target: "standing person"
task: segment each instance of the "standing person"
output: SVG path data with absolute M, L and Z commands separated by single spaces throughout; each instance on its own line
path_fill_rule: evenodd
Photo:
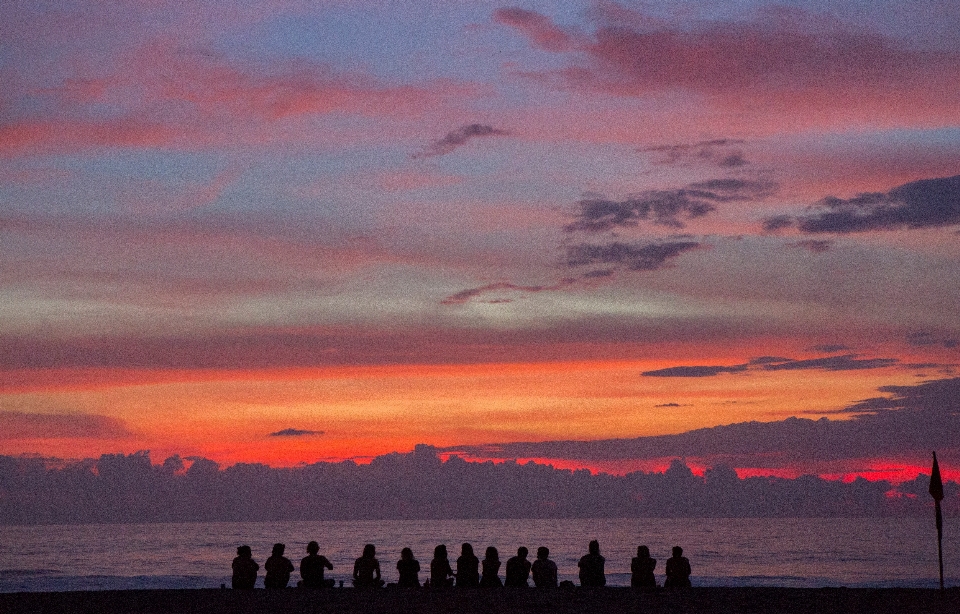
M 307 588 L 317 588 L 332 587 L 334 584 L 334 579 L 324 580 L 324 569 L 333 570 L 332 563 L 324 556 L 318 554 L 319 548 L 318 542 L 312 541 L 306 546 L 307 556 L 302 559 L 300 565 L 300 572 L 302 579 L 302 587 Z
M 463 543 L 461 555 L 457 560 L 456 585 L 462 588 L 475 588 L 479 586 L 479 560 L 474 554 L 471 543 Z
M 605 559 L 600 553 L 599 544 L 597 540 L 593 540 L 589 543 L 588 550 L 588 554 L 583 556 L 578 562 L 580 583 L 584 587 L 601 587 L 605 585 L 605 575 L 604 571 Z
M 682 556 L 683 550 L 680 546 L 675 546 L 672 550 L 673 556 L 666 561 L 666 578 L 664 583 L 664 587 L 690 587 L 691 583 L 690 579 L 691 571 L 689 560 Z
M 497 549 L 490 545 L 485 552 L 485 557 L 482 562 L 482 577 L 480 581 L 480 586 L 485 588 L 502 587 L 503 583 L 498 576 L 498 571 L 501 565 Z
M 531 568 L 531 563 L 527 559 L 528 549 L 522 546 L 518 548 L 517 556 L 509 558 L 506 565 L 506 571 L 505 586 L 524 588 L 528 587 L 528 579 Z
M 537 558 L 533 563 L 531 568 L 533 581 L 536 587 L 541 588 L 557 588 L 558 584 L 558 571 L 556 563 L 549 559 L 549 548 L 541 546 L 537 552 Z
M 432 587 L 439 588 L 452 586 L 452 578 L 455 574 L 453 572 L 449 562 L 447 550 L 445 545 L 441 544 L 436 547 L 434 553 L 434 557 L 430 564 L 431 574 L 430 581 Z
M 397 563 L 397 569 L 399 574 L 399 578 L 397 583 L 397 587 L 416 588 L 420 586 L 418 575 L 420 569 L 420 565 L 418 561 L 414 559 L 412 551 L 409 547 L 404 547 L 401 552 L 401 558 Z
M 631 586 L 635 588 L 649 589 L 657 587 L 654 571 L 657 563 L 656 559 L 651 558 L 649 549 L 645 544 L 637 547 L 637 556 L 632 559 L 631 566 L 632 575 L 631 578 Z
M 294 570 L 294 567 L 290 560 L 283 556 L 286 546 L 282 543 L 276 543 L 273 547 L 272 554 L 266 561 L 264 566 L 266 571 L 264 582 L 265 588 L 272 589 L 282 589 L 287 587 L 291 574 Z
M 255 585 L 259 565 L 252 558 L 252 552 L 250 547 L 246 545 L 242 545 L 237 548 L 237 554 L 232 563 L 232 588 L 246 590 L 253 589 Z
M 379 587 L 383 585 L 379 562 L 375 557 L 375 546 L 372 544 L 365 544 L 363 551 L 362 556 L 356 559 L 353 572 L 353 585 L 358 588 Z

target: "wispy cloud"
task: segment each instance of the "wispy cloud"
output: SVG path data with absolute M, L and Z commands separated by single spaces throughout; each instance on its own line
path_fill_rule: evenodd
M 638 149 L 639 152 L 657 154 L 657 164 L 705 163 L 713 164 L 722 168 L 736 168 L 749 164 L 741 150 L 735 146 L 746 144 L 743 139 L 725 139 L 708 140 L 691 143 L 685 143 L 650 146 Z
M 535 293 L 560 290 L 576 282 L 572 279 L 563 279 L 559 283 L 551 285 L 522 285 L 506 282 L 499 282 L 461 291 L 447 297 L 440 302 L 444 305 L 457 305 L 466 303 L 482 295 L 507 291 L 523 293 Z M 513 298 L 500 297 L 483 301 L 494 304 L 512 302 Z
M 599 198 L 589 198 L 578 201 L 573 221 L 563 228 L 567 232 L 603 232 L 618 228 L 637 226 L 642 221 L 649 221 L 654 224 L 674 228 L 683 228 L 686 221 L 703 217 L 715 210 L 717 204 L 738 201 L 754 201 L 769 195 L 777 188 L 774 184 L 768 182 L 731 178 L 720 178 L 692 183 L 683 188 L 668 190 L 656 190 L 644 192 L 621 201 Z
M 701 243 L 694 241 L 668 241 L 632 244 L 619 242 L 599 245 L 586 243 L 568 246 L 566 265 L 572 267 L 610 265 L 632 271 L 653 271 L 665 267 L 674 259 L 685 252 L 701 248 Z
M 0 411 L 0 440 L 19 439 L 69 439 L 73 438 L 96 439 L 117 439 L 132 436 L 124 422 L 116 418 L 102 415 L 82 413 L 73 414 L 32 413 L 16 411 Z
M 484 137 L 509 135 L 509 132 L 495 128 L 489 125 L 475 123 L 466 125 L 449 132 L 442 138 L 434 142 L 422 152 L 412 156 L 418 158 L 438 156 L 449 154 L 472 139 Z
M 900 361 L 895 358 L 858 358 L 856 354 L 843 355 L 801 360 L 781 357 L 768 356 L 755 358 L 746 363 L 734 365 L 708 366 L 678 366 L 642 372 L 641 375 L 651 377 L 710 377 L 726 373 L 739 373 L 749 371 L 775 371 L 816 369 L 828 371 L 848 371 L 883 368 L 897 365 Z

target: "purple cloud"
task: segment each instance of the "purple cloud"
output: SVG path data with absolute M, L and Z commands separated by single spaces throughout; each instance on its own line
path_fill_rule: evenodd
M 764 231 L 773 232 L 788 228 L 795 228 L 800 232 L 813 234 L 824 233 L 846 234 L 873 231 L 933 228 L 960 225 L 960 175 L 951 177 L 921 180 L 901 185 L 887 192 L 864 193 L 848 199 L 843 199 L 832 196 L 825 198 L 811 207 L 804 213 L 796 216 L 782 215 L 767 218 L 763 224 Z
M 416 158 L 439 156 L 447 154 L 452 152 L 474 138 L 494 136 L 507 136 L 509 132 L 497 129 L 489 125 L 475 123 L 466 125 L 449 132 L 442 138 L 434 142 L 423 152 L 414 156 Z

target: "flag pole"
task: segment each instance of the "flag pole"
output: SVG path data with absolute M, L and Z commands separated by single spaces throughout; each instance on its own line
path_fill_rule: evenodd
M 938 551 L 939 571 L 940 591 L 944 592 L 944 573 L 943 568 L 942 535 L 943 523 L 941 505 L 941 501 L 944 497 L 942 480 L 938 462 L 935 450 L 933 453 L 933 463 L 929 487 L 929 493 L 934 498 L 935 504 L 935 517 L 938 540 Z

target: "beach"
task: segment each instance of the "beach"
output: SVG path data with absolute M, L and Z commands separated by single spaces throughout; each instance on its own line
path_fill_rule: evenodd
M 237 591 L 227 589 L 92 591 L 0 594 L 0 613 L 30 612 L 34 614 L 145 614 L 203 613 L 214 614 L 296 613 L 339 614 L 507 614 L 597 614 L 633 612 L 646 614 L 807 613 L 943 613 L 960 611 L 960 588 L 951 588 L 942 593 L 936 589 L 778 588 L 697 588 L 646 593 L 620 587 L 586 589 L 578 588 L 545 590 L 529 589 L 452 589 L 439 591 L 401 589 L 357 590 L 350 588 L 310 591 L 301 589 Z

